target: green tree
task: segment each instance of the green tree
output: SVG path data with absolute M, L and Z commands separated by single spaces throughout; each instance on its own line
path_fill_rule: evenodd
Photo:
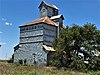
M 76 67 L 77 64 L 77 68 L 78 69 L 83 68 L 83 65 L 87 65 L 87 64 L 84 63 L 84 60 L 85 62 L 88 58 L 88 64 L 88 68 L 95 66 L 97 65 L 95 64 L 100 65 L 98 64 L 100 57 L 96 58 L 98 57 L 95 55 L 97 53 L 94 53 L 100 51 L 100 30 L 97 30 L 95 25 L 90 23 L 86 23 L 83 27 L 81 26 L 77 26 L 79 25 L 73 24 L 72 26 L 67 28 L 67 29 L 61 31 L 60 34 L 60 38 L 56 38 L 54 41 L 53 46 L 56 51 L 56 52 L 51 56 L 55 59 L 51 60 L 53 65 L 54 63 L 57 66 L 72 67 Z M 85 56 L 82 58 L 79 57 L 79 53 L 81 53 Z M 82 64 L 81 65 L 81 66 L 78 65 Z M 76 63 L 80 63 L 78 64 Z

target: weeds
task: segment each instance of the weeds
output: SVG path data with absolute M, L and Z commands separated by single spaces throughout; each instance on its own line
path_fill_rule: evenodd
M 73 71 L 69 69 L 65 70 L 62 69 L 58 70 L 58 69 L 54 67 L 53 69 L 53 67 L 49 67 L 35 66 L 29 66 L 19 65 L 13 64 L 3 63 L 5 62 L 1 63 L 0 61 L 0 75 L 100 75 L 100 71 L 94 72 L 89 72 L 85 73 L 76 71 Z

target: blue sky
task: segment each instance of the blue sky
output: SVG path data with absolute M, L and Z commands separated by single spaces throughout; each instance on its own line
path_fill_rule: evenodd
M 0 0 L 0 43 L 2 46 L 0 48 L 0 59 L 9 59 L 13 53 L 13 47 L 17 45 L 19 42 L 19 30 L 18 26 L 19 26 L 26 23 L 36 19 L 39 18 L 39 11 L 38 7 L 42 0 Z M 88 22 L 95 24 L 96 24 L 98 30 L 99 28 L 100 30 L 100 0 L 44 0 L 48 3 L 56 5 L 59 9 L 59 12 L 61 15 L 62 13 L 65 19 L 64 22 L 65 25 L 71 26 L 72 23 L 77 24 L 82 26 L 83 25 Z

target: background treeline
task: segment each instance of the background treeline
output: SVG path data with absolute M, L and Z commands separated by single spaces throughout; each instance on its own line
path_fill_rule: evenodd
M 56 38 L 54 41 L 53 46 L 56 51 L 52 54 L 50 62 L 50 64 L 58 67 L 65 67 L 77 70 L 85 71 L 86 70 L 100 70 L 100 30 L 97 29 L 95 25 L 90 23 L 86 23 L 86 24 L 83 25 L 85 26 L 79 26 L 75 24 L 74 23 L 71 27 L 67 27 L 65 30 L 61 30 L 60 34 L 60 38 Z

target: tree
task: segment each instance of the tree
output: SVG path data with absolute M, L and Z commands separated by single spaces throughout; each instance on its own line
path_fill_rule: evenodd
M 64 67 L 70 67 L 71 66 L 71 67 L 75 67 L 76 64 L 77 64 L 79 70 L 79 68 L 83 68 L 83 66 L 81 67 L 79 65 L 81 64 L 81 65 L 88 65 L 84 63 L 84 61 L 87 61 L 89 65 L 88 66 L 89 66 L 90 64 L 92 64 L 91 67 L 94 63 L 96 67 L 96 64 L 98 64 L 98 63 L 96 63 L 97 61 L 98 60 L 99 63 L 99 59 L 100 59 L 100 57 L 98 57 L 98 59 L 94 57 L 96 57 L 96 52 L 99 52 L 100 51 L 100 30 L 97 30 L 96 27 L 94 24 L 91 24 L 91 23 L 87 23 L 83 27 L 82 26 L 79 26 L 75 24 L 72 25 L 72 27 L 69 27 L 67 29 L 63 30 L 60 32 L 60 38 L 57 38 L 54 40 L 53 46 L 56 51 L 52 56 L 55 59 L 51 60 L 53 65 L 54 63 L 53 61 L 56 61 L 56 63 L 55 64 L 56 66 L 64 66 Z M 81 56 L 82 58 L 79 57 L 79 53 L 83 54 L 83 56 Z M 73 66 L 71 66 L 73 62 L 74 64 Z M 78 62 L 75 64 L 75 62 Z M 77 64 L 77 63 L 80 63 L 80 64 Z M 75 59 L 77 60 L 75 61 Z M 70 65 L 70 66 L 69 66 Z

